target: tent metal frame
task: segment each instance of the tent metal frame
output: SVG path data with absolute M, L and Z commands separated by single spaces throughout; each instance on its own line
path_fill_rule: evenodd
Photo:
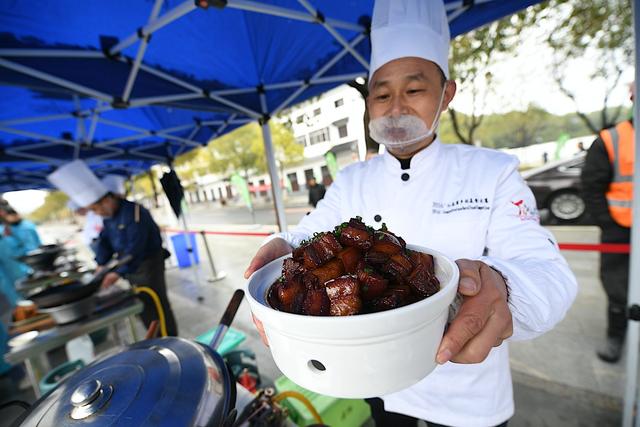
M 145 64 L 144 56 L 152 34 L 165 26 L 196 9 L 195 1 L 188 0 L 160 15 L 163 0 L 155 0 L 147 23 L 112 47 L 108 52 L 65 49 L 0 49 L 0 66 L 55 85 L 97 101 L 95 109 L 81 111 L 79 106 L 71 113 L 9 120 L 0 123 L 0 130 L 34 139 L 35 143 L 7 149 L 6 153 L 23 159 L 59 166 L 63 161 L 39 155 L 28 151 L 52 144 L 61 144 L 75 147 L 75 158 L 79 156 L 82 144 L 106 150 L 104 154 L 85 159 L 92 162 L 122 155 L 124 150 L 114 146 L 122 143 L 155 137 L 178 143 L 178 154 L 201 144 L 188 138 L 175 137 L 170 132 L 192 128 L 191 135 L 195 135 L 200 126 L 220 125 L 212 137 L 219 136 L 226 127 L 232 124 L 245 124 L 258 119 L 262 127 L 269 173 L 272 183 L 280 183 L 268 124 L 269 118 L 279 113 L 311 86 L 332 83 L 344 83 L 366 75 L 369 63 L 354 49 L 367 38 L 368 29 L 361 25 L 326 17 L 307 0 L 297 0 L 304 10 L 299 11 L 248 0 L 230 0 L 225 7 L 321 25 L 343 48 L 309 79 L 267 84 L 260 87 L 235 88 L 209 91 Z M 174 129 L 144 129 L 102 118 L 101 114 L 114 108 L 116 97 L 87 86 L 15 62 L 10 58 L 31 58 L 35 57 L 81 59 L 106 57 L 130 64 L 130 69 L 120 101 L 126 103 L 127 109 L 197 99 L 209 99 L 228 108 L 233 112 L 228 120 L 204 122 L 196 125 L 179 126 Z M 70 118 L 74 117 L 78 119 L 75 142 L 18 129 L 12 126 Z M 141 71 L 187 90 L 183 93 L 143 98 L 131 98 L 135 82 Z M 331 67 L 348 53 L 363 66 L 362 72 L 335 76 L 324 76 Z M 93 141 L 97 125 L 118 127 L 137 132 L 133 135 L 98 142 Z M 255 111 L 224 97 L 257 92 L 260 98 L 261 111 Z M 148 151 L 163 146 L 162 142 L 126 150 L 130 154 L 158 162 L 171 161 Z M 273 110 L 268 107 L 265 93 L 271 90 L 294 89 L 293 93 Z M 287 230 L 281 191 L 279 185 L 272 185 L 277 218 L 282 230 Z M 119 53 L 138 42 L 135 58 L 125 58 Z M 338 32 L 337 28 L 358 32 L 353 40 L 348 41 Z M 90 121 L 88 127 L 84 122 L 88 117 Z

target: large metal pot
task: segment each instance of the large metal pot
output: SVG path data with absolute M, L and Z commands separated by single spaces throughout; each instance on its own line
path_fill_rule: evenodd
M 209 346 L 179 338 L 165 338 L 146 340 L 118 350 L 95 361 L 70 377 L 56 388 L 34 403 L 30 410 L 13 423 L 13 427 L 58 426 L 143 426 L 174 427 L 186 426 L 209 427 L 231 427 L 236 419 L 236 386 L 231 374 L 220 355 L 215 350 L 235 315 L 244 295 L 241 290 L 237 290 L 227 308 Z
M 207 346 L 179 338 L 161 338 L 136 343 L 117 353 L 95 361 L 69 378 L 58 387 L 35 403 L 29 412 L 16 422 L 13 426 L 104 426 L 111 425 L 175 427 L 180 426 L 198 426 L 205 427 L 222 426 L 233 423 L 235 412 L 230 414 L 235 405 L 236 388 L 221 356 Z

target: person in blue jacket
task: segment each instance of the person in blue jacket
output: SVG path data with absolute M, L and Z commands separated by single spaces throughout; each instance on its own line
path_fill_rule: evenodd
M 6 235 L 10 234 L 21 240 L 27 252 L 36 249 L 41 246 L 42 243 L 34 223 L 21 217 L 17 212 L 8 205 L 2 205 L 0 208 L 0 218 L 3 223 L 3 231 Z

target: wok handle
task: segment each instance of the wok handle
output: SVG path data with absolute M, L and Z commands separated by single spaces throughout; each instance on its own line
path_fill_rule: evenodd
M 126 255 L 119 259 L 108 262 L 101 271 L 93 276 L 89 283 L 94 283 L 102 280 L 108 273 L 113 271 L 123 265 L 127 264 L 133 259 L 133 255 Z
M 244 291 L 238 288 L 234 293 L 223 315 L 210 343 L 210 347 L 214 350 L 219 346 L 235 316 L 244 297 Z

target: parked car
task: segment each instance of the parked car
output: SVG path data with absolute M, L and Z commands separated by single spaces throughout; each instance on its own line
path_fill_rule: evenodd
M 581 194 L 581 182 L 580 175 L 586 159 L 586 153 L 581 153 L 571 158 L 549 163 L 543 166 L 523 172 L 522 175 L 526 182 L 533 192 L 539 209 L 548 209 L 551 216 L 558 221 L 565 223 L 578 222 L 585 214 L 586 206 Z

